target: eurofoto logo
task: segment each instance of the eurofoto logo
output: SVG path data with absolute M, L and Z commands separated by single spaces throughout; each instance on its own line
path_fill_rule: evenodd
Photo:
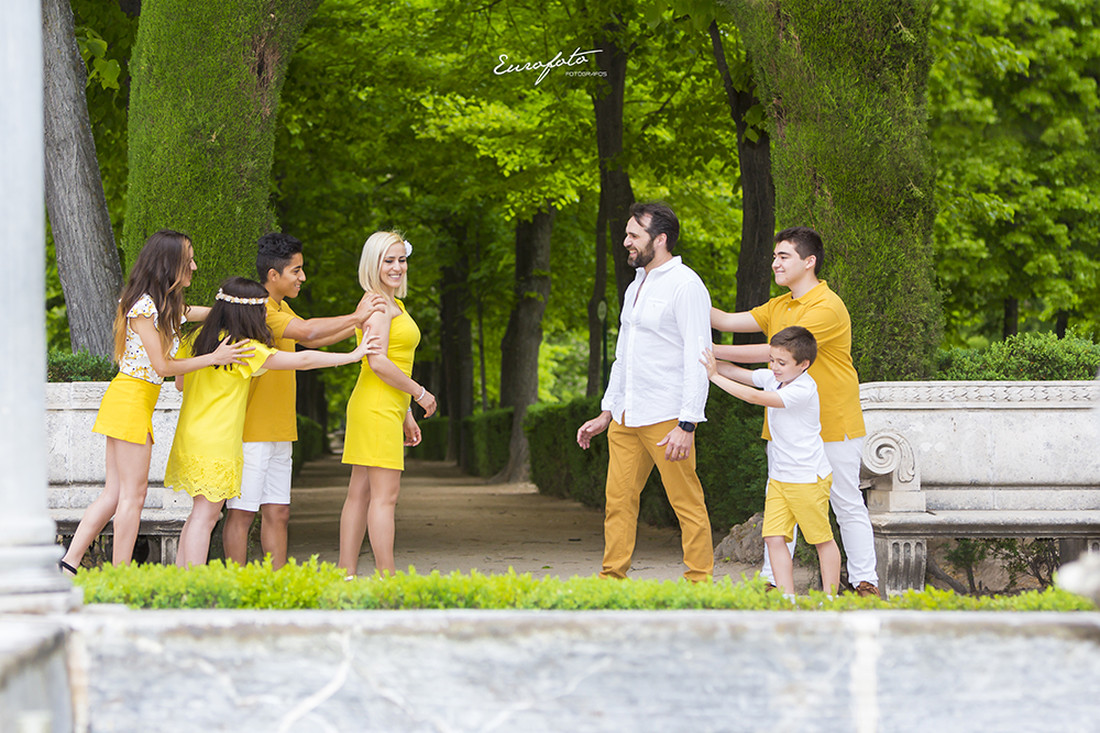
M 508 64 L 508 54 L 502 54 L 498 56 L 499 63 L 493 70 L 494 75 L 503 75 L 518 72 L 540 72 L 534 83 L 536 86 L 544 80 L 551 70 L 562 67 L 571 67 L 586 64 L 592 54 L 603 52 L 599 49 L 583 51 L 578 47 L 566 58 L 560 50 L 550 61 L 539 61 L 516 64 Z M 606 71 L 581 71 L 572 70 L 564 72 L 569 76 L 601 76 L 606 77 Z

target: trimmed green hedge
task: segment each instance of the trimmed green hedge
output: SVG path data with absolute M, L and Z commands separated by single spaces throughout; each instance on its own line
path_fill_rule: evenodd
M 999 597 L 970 597 L 930 588 L 920 592 L 910 591 L 890 601 L 845 594 L 832 599 L 816 591 L 791 603 L 779 593 L 767 592 L 761 578 L 735 584 L 727 578 L 712 583 L 642 580 L 617 582 L 588 577 L 534 579 L 530 574 L 481 575 L 477 572 L 419 575 L 413 570 L 387 578 L 376 576 L 344 582 L 344 571 L 329 563 L 319 564 L 315 557 L 300 566 L 293 559 L 279 571 L 273 571 L 269 561 L 239 566 L 217 562 L 188 569 L 159 565 L 131 565 L 80 570 L 73 583 L 83 588 L 86 603 L 119 603 L 138 608 L 303 609 L 537 609 L 582 610 L 635 609 L 834 610 L 883 609 L 922 610 L 1096 611 L 1096 606 L 1087 599 L 1056 589 Z
M 1095 378 L 1100 367 L 1100 345 L 1071 333 L 1060 339 L 1052 332 L 1038 333 L 1030 332 L 1018 334 L 984 348 L 974 349 L 956 348 L 940 352 L 937 379 L 952 380 L 1082 380 Z
M 765 442 L 760 438 L 764 410 L 735 399 L 713 386 L 707 405 L 707 421 L 697 428 L 697 471 L 703 486 L 712 527 L 720 531 L 743 521 L 762 508 L 767 476 Z M 585 397 L 567 403 L 535 405 L 529 410 L 525 424 L 530 448 L 531 479 L 543 494 L 571 498 L 591 506 L 603 507 L 608 455 L 606 434 L 597 437 L 586 452 L 576 444 L 576 431 L 582 423 L 599 414 L 599 398 Z M 642 493 L 640 515 L 644 521 L 664 525 L 675 525 L 676 517 L 667 500 L 658 473 L 654 469 Z
M 83 348 L 75 353 L 57 350 L 51 350 L 47 356 L 47 382 L 109 381 L 117 374 L 117 365 L 107 356 L 95 355 Z
M 489 478 L 504 469 L 508 461 L 513 410 L 507 407 L 483 412 L 464 418 L 462 422 L 463 435 L 462 440 L 464 448 L 460 457 L 460 467 L 467 474 Z
M 422 436 L 421 442 L 418 446 L 409 448 L 407 455 L 410 459 L 438 461 L 446 460 L 447 456 L 449 421 L 448 417 L 433 416 L 427 419 L 422 419 L 418 421 Z

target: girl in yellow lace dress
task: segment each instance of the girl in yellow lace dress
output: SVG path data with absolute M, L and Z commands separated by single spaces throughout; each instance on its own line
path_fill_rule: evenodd
M 203 321 L 210 308 L 185 306 L 183 290 L 190 285 L 196 266 L 193 246 L 187 234 L 162 229 L 150 236 L 136 259 L 121 294 L 115 320 L 115 356 L 120 369 L 103 396 L 93 431 L 105 435 L 106 479 L 103 491 L 87 508 L 59 565 L 63 572 L 75 573 L 90 545 L 113 517 L 112 563 L 117 566 L 131 562 L 147 490 L 153 438 L 152 417 L 164 377 L 182 375 L 207 366 L 230 364 L 249 352 L 246 345 L 223 342 L 209 353 L 197 358 L 176 358 L 182 321 Z
M 396 232 L 375 232 L 364 244 L 359 267 L 360 283 L 366 292 L 380 293 L 387 299 L 388 308 L 371 316 L 366 322 L 380 338 L 380 352 L 366 358 L 348 404 L 343 462 L 353 465 L 347 496 L 341 513 L 339 566 L 351 577 L 355 575 L 364 536 L 368 532 L 377 570 L 391 573 L 395 571 L 394 552 L 394 515 L 404 463 L 403 446 L 418 445 L 422 436 L 411 412 L 410 400 L 416 401 L 425 411 L 426 418 L 435 412 L 435 397 L 411 378 L 414 351 L 420 339 L 419 329 L 398 298 L 405 296 L 407 289 L 407 259 L 412 247 Z
M 267 370 L 311 369 L 350 363 L 378 351 L 378 338 L 363 338 L 353 352 L 341 353 L 315 351 L 287 352 L 276 349 L 266 322 L 267 290 L 257 282 L 243 278 L 230 278 L 224 282 L 203 327 L 181 347 L 181 351 L 197 355 L 206 354 L 228 336 L 232 340 L 247 339 L 254 353 L 237 364 L 221 367 L 208 367 L 187 375 L 183 381 L 183 400 L 165 474 L 165 485 L 178 491 L 183 490 L 194 498 L 192 510 L 181 531 L 176 563 L 182 567 L 206 563 L 211 533 L 226 499 L 239 495 L 243 460 L 243 428 L 251 378 Z

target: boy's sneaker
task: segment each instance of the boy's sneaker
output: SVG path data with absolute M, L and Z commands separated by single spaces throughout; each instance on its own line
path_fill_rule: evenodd
M 873 584 L 867 581 L 862 581 L 856 586 L 855 591 L 859 597 L 873 597 L 880 598 L 880 594 L 878 588 Z

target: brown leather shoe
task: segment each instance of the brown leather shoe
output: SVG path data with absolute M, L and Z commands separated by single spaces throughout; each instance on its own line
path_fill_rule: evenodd
M 874 597 L 879 598 L 880 594 L 878 588 L 874 585 L 867 581 L 861 581 L 855 589 L 856 592 L 859 597 Z

